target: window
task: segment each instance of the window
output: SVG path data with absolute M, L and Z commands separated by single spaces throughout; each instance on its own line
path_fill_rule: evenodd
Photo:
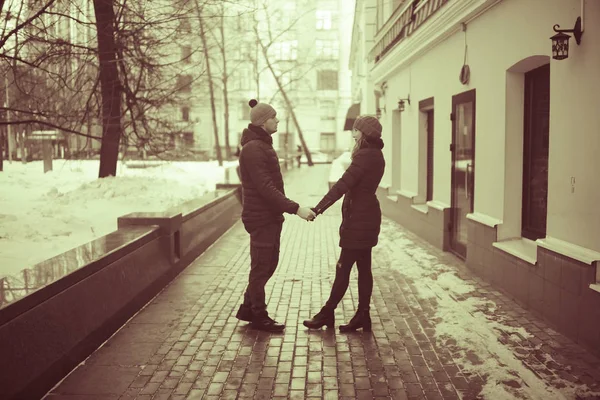
M 289 40 L 291 41 L 278 42 L 273 44 L 270 49 L 272 55 L 275 59 L 282 60 L 297 60 L 297 40 Z
M 550 63 L 525 73 L 525 95 L 523 155 L 523 185 L 522 208 L 522 236 L 532 240 L 546 237 L 548 184 L 549 131 L 550 79 Z
M 384 0 L 377 0 L 376 19 L 377 17 L 377 30 L 379 30 L 383 27 L 384 20 L 383 16 L 384 12 L 383 10 Z
M 190 111 L 189 107 L 185 106 L 181 108 L 181 113 L 183 122 L 184 121 L 189 121 L 190 119 L 190 114 L 189 116 Z
M 416 204 L 424 203 L 433 199 L 434 138 L 434 98 L 430 97 L 419 101 L 419 130 L 418 153 L 418 194 L 414 202 Z
M 250 109 L 251 109 L 247 101 L 243 100 L 240 103 L 240 119 L 243 120 L 249 120 L 250 118 Z
M 322 59 L 337 59 L 339 56 L 339 42 L 336 40 L 316 40 L 315 44 L 316 48 L 317 58 Z
M 177 91 L 184 93 L 188 93 L 191 92 L 192 76 L 190 75 L 185 74 L 183 75 L 178 75 L 177 78 Z
M 294 71 L 287 71 L 282 74 L 280 78 L 280 82 L 284 88 L 284 89 L 291 90 L 295 90 L 297 86 L 293 72 Z
M 192 50 L 190 45 L 185 45 L 181 47 L 181 60 L 186 64 L 192 63 L 191 62 L 191 58 Z
M 253 82 L 253 79 L 251 71 L 245 68 L 239 68 L 233 72 L 228 81 L 228 89 L 233 90 L 250 90 L 251 83 Z
M 277 16 L 279 20 L 281 28 L 285 30 L 289 29 L 294 30 L 298 27 L 299 23 L 297 19 L 298 15 L 296 12 L 296 2 L 287 2 L 282 6 L 281 11 Z
M 322 132 L 320 138 L 320 150 L 323 152 L 330 152 L 335 151 L 336 143 L 335 133 L 331 132 Z
M 234 48 L 233 52 L 232 59 L 237 60 L 249 60 L 253 59 L 254 49 L 252 44 L 248 42 L 240 42 L 239 45 Z
M 426 178 L 426 201 L 431 201 L 433 198 L 433 178 L 434 156 L 434 110 L 433 109 L 426 111 L 427 119 L 427 145 L 426 156 L 427 162 L 426 171 L 427 169 Z
M 336 114 L 335 103 L 334 101 L 326 100 L 322 101 L 321 100 L 319 106 L 320 112 L 321 120 L 331 120 L 336 118 Z
M 181 33 L 191 33 L 191 26 L 189 21 L 187 18 L 183 18 L 180 20 L 179 29 Z
M 335 70 L 322 70 L 318 71 L 317 82 L 317 90 L 338 90 L 338 72 Z
M 332 12 L 328 10 L 317 10 L 316 13 L 316 29 L 319 30 L 331 30 L 332 28 Z

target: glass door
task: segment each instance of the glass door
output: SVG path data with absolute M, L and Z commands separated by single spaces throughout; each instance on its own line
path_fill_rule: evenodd
M 468 235 L 467 215 L 473 211 L 475 161 L 475 89 L 455 96 L 452 100 L 452 125 L 453 133 L 451 149 L 452 155 L 451 202 L 450 249 L 461 258 L 466 258 Z

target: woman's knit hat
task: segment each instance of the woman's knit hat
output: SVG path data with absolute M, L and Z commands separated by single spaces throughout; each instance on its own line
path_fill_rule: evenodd
M 257 100 L 253 99 L 249 101 L 250 108 L 252 108 L 250 112 L 250 118 L 252 125 L 257 126 L 261 126 L 269 119 L 276 117 L 276 112 L 274 108 L 270 105 L 265 103 L 259 103 Z
M 378 119 L 372 116 L 360 116 L 356 118 L 352 129 L 356 129 L 362 132 L 367 138 L 376 139 L 381 138 L 382 134 L 382 126 Z

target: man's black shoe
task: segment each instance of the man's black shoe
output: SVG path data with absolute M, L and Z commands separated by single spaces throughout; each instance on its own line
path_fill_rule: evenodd
M 258 330 L 270 332 L 281 332 L 285 329 L 285 325 L 277 322 L 269 318 L 263 318 L 254 321 L 250 324 L 252 328 Z
M 252 318 L 253 318 L 251 310 L 251 308 L 243 304 L 241 305 L 240 305 L 239 309 L 236 315 L 236 318 L 243 321 L 252 322 Z

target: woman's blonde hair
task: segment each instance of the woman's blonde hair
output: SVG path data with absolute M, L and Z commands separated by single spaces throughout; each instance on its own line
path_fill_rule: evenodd
M 353 159 L 356 153 L 362 148 L 365 143 L 366 145 L 366 136 L 365 134 L 361 132 L 361 135 L 359 139 L 357 139 L 351 153 L 351 159 Z

